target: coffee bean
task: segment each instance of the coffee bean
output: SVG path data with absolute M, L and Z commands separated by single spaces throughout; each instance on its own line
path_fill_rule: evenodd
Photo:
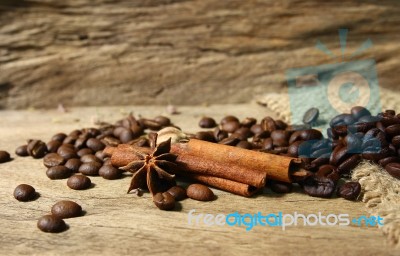
M 273 145 L 276 146 L 281 147 L 285 147 L 289 145 L 288 141 L 290 136 L 290 134 L 288 131 L 280 130 L 275 130 L 271 132 L 271 138 L 273 141 Z
M 391 151 L 390 151 L 389 147 L 383 148 L 382 149 L 380 148 L 371 147 L 363 150 L 362 157 L 364 159 L 372 161 L 377 162 L 382 159 L 388 157 Z
M 68 135 L 63 141 L 62 143 L 65 144 L 69 144 L 73 145 L 78 138 L 79 135 Z
M 251 126 L 250 131 L 254 134 L 259 134 L 263 132 L 265 130 L 263 130 L 261 125 L 259 124 L 253 124 L 255 125 Z
M 118 138 L 119 138 L 119 139 L 122 143 L 126 143 L 136 138 L 135 137 L 135 136 L 131 130 L 129 129 L 124 128 L 120 134 Z
M 77 155 L 75 149 L 71 148 L 67 146 L 62 145 L 62 146 L 58 148 L 57 153 L 58 154 L 66 160 L 73 158 L 77 158 Z
M 288 124 L 281 120 L 275 120 L 275 124 L 277 129 L 280 130 L 286 130 L 288 128 Z
M 359 182 L 347 182 L 338 189 L 337 195 L 348 200 L 356 200 L 360 194 L 361 192 L 361 186 Z
M 138 121 L 146 128 L 151 130 L 156 131 L 160 130 L 162 127 L 159 123 L 154 120 L 147 119 L 143 119 L 143 118 Z
M 300 136 L 301 140 L 307 141 L 310 140 L 321 140 L 323 137 L 322 133 L 319 131 L 315 129 L 310 129 L 308 130 L 304 130 L 300 132 Z
M 87 163 L 83 163 L 79 168 L 79 172 L 85 175 L 92 176 L 97 176 L 99 173 L 99 169 L 101 168 L 102 164 L 98 162 L 89 162 Z
M 52 153 L 56 153 L 58 149 L 62 144 L 61 142 L 56 140 L 51 140 L 53 141 L 49 141 L 46 145 L 47 149 L 48 152 Z
M 72 131 L 68 134 L 67 138 L 69 136 L 76 137 L 76 138 L 83 133 L 81 132 L 83 131 L 76 129 Z
M 355 119 L 357 120 L 364 116 L 371 116 L 371 114 L 369 110 L 361 106 L 356 106 L 351 109 L 351 113 L 354 118 Z
M 81 157 L 88 154 L 92 154 L 94 153 L 92 149 L 88 148 L 82 148 L 84 149 L 80 149 L 77 153 L 77 156 L 80 157 Z
M 304 142 L 302 141 L 297 141 L 293 143 L 288 147 L 288 149 L 287 153 L 291 156 L 293 157 L 297 157 L 298 155 L 299 150 L 299 146 Z
M 78 174 L 76 174 L 67 179 L 67 186 L 72 189 L 77 190 L 83 190 L 89 188 L 91 185 L 91 180 L 87 176 Z
M 394 136 L 391 141 L 391 142 L 393 145 L 394 146 L 397 148 L 399 148 L 400 146 L 400 135 L 396 135 L 398 136 Z
M 11 160 L 10 154 L 6 151 L 0 150 L 0 163 L 3 163 L 7 162 Z
M 253 134 L 250 129 L 250 128 L 245 127 L 241 127 L 235 131 L 234 134 L 237 137 L 243 140 L 247 140 L 247 138 L 249 138 L 254 135 Z
M 213 118 L 207 117 L 203 117 L 199 122 L 199 126 L 202 128 L 212 128 L 217 126 L 216 122 Z
M 399 135 L 400 135 L 400 124 L 393 124 L 395 125 L 388 126 L 385 130 L 386 134 L 392 137 Z
M 180 186 L 174 186 L 167 190 L 167 193 L 171 194 L 174 198 L 176 201 L 180 201 L 186 198 L 187 197 L 186 192 L 186 190 Z
M 249 117 L 245 118 L 243 121 L 242 119 L 241 126 L 244 127 L 250 128 L 257 123 L 257 120 L 256 119 L 251 117 Z
M 162 116 L 158 116 L 154 118 L 154 122 L 155 121 L 161 125 L 161 126 L 165 127 L 171 125 L 171 121 L 168 117 Z
M 201 184 L 191 184 L 187 189 L 186 191 L 189 198 L 200 201 L 209 201 L 214 200 L 215 197 L 213 192 L 208 187 Z
M 37 223 L 37 226 L 41 231 L 45 232 L 56 233 L 64 231 L 67 229 L 67 226 L 64 220 L 58 217 L 51 215 L 45 215 L 39 219 Z
M 53 205 L 51 209 L 51 213 L 55 216 L 63 219 L 68 218 L 78 217 L 82 215 L 83 214 L 81 206 L 75 202 L 68 200 L 62 200 Z
M 380 117 L 374 116 L 370 116 L 366 115 L 368 116 L 364 116 L 360 118 L 359 118 L 358 122 L 363 123 L 375 123 L 380 121 L 381 119 Z
M 99 170 L 99 175 L 105 179 L 112 180 L 121 178 L 122 174 L 122 172 L 118 169 L 114 167 L 111 165 L 103 165 Z
M 236 130 L 240 128 L 240 123 L 235 121 L 229 121 L 231 122 L 227 122 L 222 125 L 221 129 L 229 133 L 232 133 L 236 131 Z
M 43 164 L 48 168 L 50 167 L 64 164 L 65 160 L 65 159 L 56 153 L 50 153 L 45 156 L 44 156 L 43 160 Z
M 76 158 L 72 158 L 68 160 L 67 161 L 67 162 L 63 165 L 67 168 L 73 172 L 73 173 L 78 172 L 79 168 L 82 163 L 80 159 Z
M 346 175 L 350 173 L 361 161 L 362 159 L 360 155 L 358 154 L 350 157 L 343 161 L 338 167 L 338 171 L 340 175 Z
M 224 117 L 220 122 L 221 125 L 223 125 L 228 122 L 235 122 L 239 123 L 239 119 L 237 117 L 229 115 L 229 116 Z
M 330 127 L 333 127 L 331 128 L 338 126 L 347 125 L 351 125 L 356 122 L 356 119 L 350 114 L 340 114 L 332 119 L 330 123 Z
M 51 141 L 58 141 L 62 143 L 67 136 L 65 133 L 58 133 L 54 135 L 53 136 L 51 139 Z
M 311 158 L 318 158 L 322 156 L 329 155 L 329 157 L 332 152 L 332 149 L 330 148 L 323 148 L 321 149 L 320 149 L 313 151 L 311 155 L 310 154 Z
M 307 124 L 311 124 L 315 122 L 318 119 L 319 115 L 319 109 L 317 108 L 310 108 L 310 109 L 306 111 L 303 117 L 303 123 Z
M 273 131 L 277 129 L 277 127 L 275 121 L 270 117 L 266 117 L 262 119 L 261 124 L 262 129 L 271 133 Z
M 336 147 L 332 153 L 330 157 L 330 164 L 335 166 L 339 166 L 343 161 L 349 157 L 348 150 L 346 146 L 341 146 L 343 147 Z
M 396 111 L 395 110 L 387 109 L 389 110 L 385 110 L 385 114 L 392 116 L 395 116 L 396 115 Z
M 119 146 L 117 145 L 121 144 L 121 141 L 120 140 L 114 137 L 110 136 L 108 136 L 104 137 L 101 141 L 107 146 Z
M 389 157 L 379 160 L 379 165 L 383 167 L 385 167 L 387 164 L 392 163 L 400 163 L 400 157 L 392 156 L 390 157 Z
M 165 192 L 163 193 L 158 193 L 153 196 L 153 201 L 156 206 L 161 210 L 172 210 L 175 206 L 175 200 L 173 196 L 169 193 Z
M 288 142 L 289 144 L 290 145 L 295 142 L 301 140 L 302 140 L 301 137 L 301 135 L 302 131 L 294 131 L 291 135 Z
M 246 141 L 240 141 L 240 142 L 236 144 L 236 147 L 247 149 L 252 149 L 252 144 L 250 142 Z
M 47 147 L 45 143 L 39 140 L 33 140 L 28 144 L 27 148 L 28 154 L 34 158 L 42 158 L 47 152 Z
M 86 147 L 86 143 L 88 139 L 88 134 L 83 134 L 75 141 L 74 145 L 75 149 L 79 149 L 78 150 Z
M 22 157 L 29 156 L 27 149 L 27 145 L 22 145 L 18 147 L 17 147 L 15 151 L 15 154 Z
M 292 190 L 292 184 L 290 183 L 282 182 L 280 181 L 270 180 L 268 185 L 269 185 L 272 191 L 276 193 L 290 193 Z
M 105 148 L 105 144 L 103 143 L 99 140 L 94 138 L 89 138 L 91 139 L 88 139 L 86 143 L 88 147 L 92 149 L 92 150 L 96 152 L 96 151 L 103 150 Z
M 102 161 L 108 156 L 102 151 L 104 150 L 99 150 L 101 151 L 97 151 L 95 154 L 96 158 L 97 158 Z
M 25 184 L 19 184 L 15 189 L 13 194 L 15 199 L 16 199 L 19 201 L 24 201 L 22 202 L 33 200 L 37 195 L 36 191 L 35 190 L 32 186 Z
M 331 165 L 324 165 L 320 166 L 316 174 L 318 176 L 327 178 L 335 182 L 337 182 L 340 178 L 340 176 L 338 172 L 336 167 Z
M 218 142 L 219 144 L 232 146 L 236 146 L 240 141 L 240 139 L 234 136 L 230 136 L 230 137 L 224 139 Z
M 269 138 L 265 139 L 262 145 L 262 149 L 265 150 L 273 150 L 273 142 L 272 138 Z
M 80 159 L 82 163 L 86 163 L 95 162 L 102 163 L 102 161 L 96 157 L 97 156 L 91 154 L 87 154 L 87 155 L 82 156 Z
M 386 171 L 392 176 L 398 179 L 400 179 L 400 163 L 392 162 L 394 163 L 390 163 L 385 166 Z
M 335 182 L 330 179 L 325 177 L 317 176 L 310 176 L 304 181 L 303 190 L 309 195 L 315 197 L 330 198 L 334 192 L 335 190 Z
M 217 142 L 218 142 L 228 137 L 230 135 L 225 131 L 224 131 L 217 127 L 213 132 L 214 137 Z
M 58 165 L 60 166 L 54 166 L 47 169 L 46 174 L 48 177 L 49 178 L 53 180 L 56 179 L 64 179 L 70 177 L 72 173 L 71 170 L 64 166 Z
M 213 132 L 205 131 L 199 131 L 201 132 L 197 132 L 195 136 L 196 139 L 212 142 L 215 142 L 214 134 Z

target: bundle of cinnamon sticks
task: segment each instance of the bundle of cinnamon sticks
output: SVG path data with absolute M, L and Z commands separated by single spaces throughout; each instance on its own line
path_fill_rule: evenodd
M 178 155 L 176 161 L 178 168 L 172 171 L 179 175 L 184 176 L 213 187 L 242 196 L 249 197 L 264 187 L 267 179 L 271 179 L 286 182 L 291 182 L 293 177 L 299 175 L 306 175 L 305 171 L 303 171 L 300 159 L 254 151 L 230 146 L 212 143 L 195 139 L 191 139 L 186 143 L 177 143 L 172 145 L 171 149 L 171 153 Z M 122 167 L 135 160 L 137 156 L 131 149 L 132 145 L 121 144 L 116 147 L 108 147 L 103 151 L 110 156 L 113 166 L 118 167 Z M 149 148 L 140 148 L 144 152 L 149 152 Z

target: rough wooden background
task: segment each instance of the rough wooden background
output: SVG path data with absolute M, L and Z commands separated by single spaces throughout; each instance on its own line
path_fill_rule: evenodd
M 301 227 L 289 227 L 284 232 L 278 227 L 255 227 L 251 232 L 246 232 L 243 227 L 224 227 L 188 226 L 187 214 L 192 209 L 196 209 L 196 213 L 227 214 L 237 211 L 241 213 L 276 213 L 280 211 L 287 213 L 297 212 L 307 214 L 322 212 L 325 216 L 330 213 L 347 213 L 354 217 L 367 214 L 363 203 L 347 201 L 339 198 L 331 199 L 313 198 L 297 192 L 286 195 L 277 195 L 268 190 L 263 194 L 253 198 L 244 198 L 215 190 L 218 200 L 211 202 L 200 202 L 189 199 L 182 201 L 180 211 L 165 212 L 158 210 L 153 204 L 149 195 L 138 197 L 125 193 L 130 182 L 130 177 L 111 181 L 96 177 L 91 178 L 95 186 L 86 191 L 75 191 L 68 188 L 65 180 L 49 180 L 45 174 L 45 168 L 40 160 L 17 157 L 11 162 L 0 165 L 0 254 L 5 255 L 23 254 L 28 255 L 176 255 L 381 255 L 399 255 L 400 251 L 389 246 L 379 228 L 350 226 L 344 227 Z M 38 138 L 46 141 L 56 132 L 68 132 L 74 129 L 92 126 L 91 119 L 96 118 L 113 121 L 125 116 L 130 111 L 148 117 L 153 117 L 164 112 L 163 107 L 153 107 L 97 108 L 77 108 L 68 113 L 62 114 L 55 111 L 0 111 L 0 148 L 13 152 L 15 148 L 29 138 Z M 199 118 L 203 115 L 211 115 L 218 119 L 227 114 L 235 113 L 241 118 L 251 115 L 260 118 L 272 113 L 257 105 L 228 105 L 205 107 L 181 107 L 181 115 L 172 116 L 173 122 L 187 131 L 196 131 Z M 37 219 L 44 214 L 48 214 L 52 205 L 61 199 L 71 199 L 81 204 L 86 213 L 83 217 L 66 220 L 70 230 L 59 234 L 50 234 L 39 231 L 36 226 Z M 14 188 L 21 183 L 32 184 L 41 195 L 36 201 L 23 203 L 14 199 L 12 195 Z
M 371 38 L 374 46 L 356 59 L 375 58 L 381 87 L 393 88 L 398 87 L 397 72 L 400 68 L 399 54 L 400 50 L 400 1 L 394 0 L 370 1 L 309 1 L 287 0 L 283 1 L 263 0 L 184 0 L 114 0 L 1 0 L 0 5 L 0 108 L 55 107 L 60 101 L 70 106 L 84 105 L 163 104 L 235 103 L 248 101 L 256 95 L 285 89 L 285 69 L 336 62 L 342 59 L 332 59 L 315 49 L 316 40 L 320 40 L 328 46 L 334 54 L 340 56 L 338 28 L 349 28 L 346 56 L 352 54 L 366 39 Z

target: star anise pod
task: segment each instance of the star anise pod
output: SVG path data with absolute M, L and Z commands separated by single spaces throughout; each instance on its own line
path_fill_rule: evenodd
M 159 192 L 163 192 L 166 183 L 174 182 L 175 175 L 171 174 L 166 171 L 176 167 L 175 160 L 178 157 L 170 152 L 171 146 L 171 139 L 156 145 L 157 134 L 152 132 L 149 136 L 152 152 L 149 154 L 142 151 L 136 147 L 132 147 L 133 152 L 137 155 L 138 159 L 119 169 L 130 171 L 133 175 L 130 186 L 128 190 L 128 193 L 133 190 L 147 187 L 151 194 L 155 194 Z

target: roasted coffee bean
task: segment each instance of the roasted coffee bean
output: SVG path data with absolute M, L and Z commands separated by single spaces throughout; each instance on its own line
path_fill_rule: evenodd
M 242 127 L 238 129 L 234 132 L 235 136 L 244 140 L 246 140 L 252 136 L 253 136 L 253 134 L 250 130 L 250 129 L 246 127 Z
M 105 148 L 105 144 L 103 143 L 99 140 L 94 138 L 89 138 L 91 139 L 88 139 L 86 143 L 88 145 L 86 146 L 92 149 L 92 150 L 96 152 L 96 151 L 103 150 Z
M 101 151 L 97 151 L 95 154 L 95 155 L 99 160 L 103 161 L 107 156 L 103 151 L 104 150 L 99 150 Z
M 396 111 L 391 109 L 387 109 L 389 110 L 385 110 L 385 114 L 386 114 L 390 116 L 395 116 L 396 115 Z
M 215 142 L 215 140 L 213 132 L 205 131 L 199 131 L 201 132 L 197 132 L 195 136 L 196 139 L 212 142 Z
M 81 157 L 88 154 L 92 154 L 94 153 L 92 149 L 88 148 L 82 148 L 84 149 L 80 149 L 77 153 L 77 156 L 80 157 Z
M 323 149 L 316 150 L 312 152 L 310 156 L 312 157 L 310 158 L 318 158 L 322 156 L 329 155 L 329 157 L 332 152 L 332 149 L 330 148 L 321 148 Z
M 335 190 L 335 182 L 328 178 L 315 175 L 316 176 L 311 176 L 307 178 L 304 182 L 303 187 L 304 191 L 309 195 L 314 197 L 329 198 L 331 197 Z
M 63 144 L 69 144 L 73 145 L 78 138 L 78 135 L 69 135 L 63 140 Z
M 42 232 L 56 233 L 64 231 L 67 229 L 67 226 L 64 220 L 58 217 L 51 215 L 45 215 L 38 219 L 37 226 Z
M 121 178 L 122 174 L 122 172 L 118 169 L 114 167 L 111 165 L 103 165 L 99 170 L 99 175 L 105 179 L 112 180 Z
M 67 138 L 69 136 L 76 137 L 76 138 L 83 133 L 81 132 L 83 131 L 76 129 L 72 131 L 68 134 Z
M 382 159 L 390 156 L 390 150 L 388 147 L 376 150 L 376 148 L 373 147 L 369 148 L 363 149 L 362 158 L 372 161 L 377 162 Z
M 117 138 L 119 138 L 122 132 L 126 130 L 130 130 L 128 128 L 121 126 L 117 126 L 119 127 L 115 127 L 113 131 L 113 135 Z
M 174 209 L 175 205 L 175 200 L 173 196 L 169 193 L 166 192 L 162 193 L 158 193 L 153 196 L 153 201 L 156 206 L 161 210 L 170 210 Z
M 47 149 L 48 152 L 52 153 L 56 153 L 58 149 L 62 144 L 63 143 L 57 140 L 53 140 L 49 141 L 46 145 Z
M 186 191 L 183 187 L 179 186 L 176 186 L 172 187 L 166 192 L 172 195 L 176 201 L 180 201 L 186 198 L 187 197 L 186 192 Z
M 323 139 L 319 140 L 312 142 L 311 150 L 314 151 L 316 151 L 322 149 L 330 148 L 332 147 L 331 142 L 330 140 L 326 139 Z
M 300 131 L 294 131 L 291 135 L 288 142 L 289 144 L 290 145 L 295 142 L 301 140 L 302 140 L 301 137 L 301 135 L 302 131 L 298 130 Z
M 86 163 L 95 162 L 102 163 L 102 161 L 96 157 L 97 156 L 91 154 L 87 154 L 87 155 L 82 156 L 80 159 L 82 163 Z
M 240 142 L 236 144 L 236 147 L 247 149 L 252 149 L 252 144 L 250 142 L 246 141 L 240 141 Z
M 329 163 L 330 155 L 330 153 L 325 154 L 327 155 L 323 155 L 311 161 L 311 162 L 308 168 L 307 169 L 314 172 L 315 171 L 316 171 L 320 166 L 325 165 Z
M 223 118 L 220 122 L 221 125 L 223 125 L 228 122 L 235 122 L 239 123 L 239 119 L 237 117 L 233 116 L 227 116 Z
M 398 136 L 394 136 L 391 141 L 391 142 L 393 145 L 394 146 L 397 148 L 399 148 L 400 146 L 400 135 L 396 135 Z
M 47 148 L 45 143 L 39 140 L 33 140 L 28 144 L 27 148 L 28 154 L 34 158 L 42 158 L 47 152 Z
M 72 172 L 71 170 L 64 166 L 58 165 L 60 166 L 54 166 L 47 169 L 46 174 L 48 177 L 49 178 L 53 180 L 56 179 L 63 179 L 67 178 L 71 176 Z
M 369 110 L 361 106 L 356 106 L 351 109 L 351 113 L 354 118 L 354 119 L 358 120 L 360 118 L 364 116 L 371 116 L 371 114 Z
M 240 139 L 236 137 L 232 136 L 229 137 L 224 139 L 218 142 L 219 144 L 232 146 L 236 146 L 240 141 Z
M 251 117 L 249 117 L 245 118 L 243 121 L 242 119 L 241 126 L 244 127 L 250 128 L 257 123 L 257 120 L 256 119 Z
M 273 142 L 272 138 L 269 138 L 265 139 L 262 145 L 262 149 L 265 150 L 273 150 Z
M 275 121 L 270 117 L 266 117 L 262 119 L 261 124 L 262 129 L 271 133 L 273 131 L 277 129 L 277 127 Z
M 79 168 L 79 172 L 85 175 L 92 176 L 97 176 L 99 173 L 99 169 L 101 168 L 102 164 L 98 162 L 89 162 L 87 163 L 83 163 Z
M 386 139 L 386 134 L 377 128 L 373 128 L 366 133 L 363 139 L 363 142 L 362 147 L 365 148 L 372 146 L 375 146 L 379 148 L 387 147 L 389 143 L 388 142 Z M 374 143 L 374 138 L 377 141 L 375 142 Z
M 360 194 L 361 192 L 361 186 L 359 182 L 347 182 L 340 187 L 337 192 L 337 195 L 345 199 L 350 200 L 356 200 Z
M 103 167 L 105 165 L 112 165 L 112 163 L 111 158 L 107 157 L 109 158 L 105 158 L 103 163 Z M 121 170 L 119 171 L 123 172 L 125 171 Z
M 338 172 L 336 167 L 331 165 L 321 165 L 316 173 L 317 176 L 325 177 L 332 180 L 332 181 L 336 182 L 340 179 L 340 175 Z
M 332 131 L 335 135 L 335 136 L 342 137 L 346 136 L 349 132 L 349 126 L 345 125 L 339 125 L 334 127 L 333 126 Z
M 278 193 L 290 193 L 292 190 L 292 184 L 290 183 L 282 182 L 280 181 L 270 180 L 268 184 L 273 192 Z
M 280 130 L 286 130 L 288 126 L 284 121 L 280 120 L 275 120 L 275 124 L 277 129 Z
M 82 163 L 80 159 L 76 158 L 72 158 L 68 160 L 67 160 L 65 164 L 63 165 L 67 168 L 73 172 L 73 173 L 78 172 L 79 168 Z
M 276 154 L 285 154 L 283 155 L 287 154 L 288 148 L 289 147 L 276 146 L 278 147 L 274 147 L 274 152 L 275 150 Z
M 380 121 L 381 119 L 380 117 L 374 116 L 370 116 L 366 115 L 368 116 L 364 116 L 360 118 L 359 118 L 358 122 L 363 123 L 376 123 Z
M 400 163 L 400 157 L 394 156 L 390 156 L 392 157 L 389 157 L 379 160 L 379 162 L 378 162 L 380 166 L 385 167 L 387 164 L 392 163 Z
M 0 163 L 3 163 L 7 162 L 11 160 L 10 154 L 6 151 L 0 150 Z
M 331 140 L 336 140 L 340 137 L 338 135 L 334 133 L 332 128 L 328 128 L 327 130 L 327 134 L 328 138 L 333 139 Z
M 74 146 L 77 150 L 81 149 L 86 147 L 86 143 L 88 139 L 88 135 L 87 134 L 83 134 L 75 141 Z
M 300 132 L 300 136 L 301 140 L 307 141 L 310 140 L 321 140 L 323 137 L 322 133 L 319 131 L 315 129 L 310 129 L 308 130 L 304 130 Z
M 389 116 L 385 116 L 381 118 L 380 122 L 379 122 L 376 124 L 378 128 L 379 128 L 384 131 L 385 127 L 387 127 L 395 124 L 399 124 L 400 122 L 400 120 L 398 118 L 390 116 L 388 117 Z M 379 123 L 381 126 L 381 128 L 379 127 L 378 126 Z
M 209 117 L 203 117 L 199 122 L 199 126 L 202 128 L 213 128 L 217 126 L 216 122 L 213 118 Z
M 56 153 L 50 153 L 45 156 L 44 156 L 43 160 L 43 164 L 48 168 L 54 166 L 56 166 L 64 164 L 65 160 L 65 159 Z
M 298 155 L 299 150 L 299 146 L 304 142 L 302 141 L 297 141 L 293 143 L 288 147 L 288 149 L 287 153 L 291 156 L 293 157 L 297 157 Z
M 385 166 L 386 171 L 391 175 L 396 178 L 399 179 L 400 179 L 400 163 L 392 162 L 394 163 L 390 163 Z
M 216 141 L 218 142 L 228 137 L 230 135 L 225 131 L 224 131 L 217 127 L 214 131 L 213 134 Z
M 231 121 L 232 122 L 227 122 L 222 125 L 221 129 L 229 133 L 233 133 L 234 132 L 238 129 L 240 128 L 240 124 L 239 122 Z
M 387 135 L 388 135 L 392 137 L 399 135 L 400 135 L 400 124 L 396 124 L 386 127 L 385 131 Z
M 58 141 L 62 143 L 67 136 L 65 133 L 58 133 L 54 135 L 53 136 L 51 139 L 51 141 Z
M 116 146 L 122 143 L 121 142 L 119 139 L 118 139 L 112 136 L 105 136 L 101 141 L 107 146 Z
M 307 124 L 311 124 L 315 122 L 318 119 L 319 115 L 319 109 L 317 108 L 310 108 L 310 109 L 306 111 L 303 117 L 303 123 Z
M 119 138 L 119 139 L 122 143 L 126 143 L 133 140 L 134 138 L 135 140 L 135 135 L 133 133 L 130 129 L 124 128 L 121 132 L 118 138 Z
M 342 146 L 344 147 L 336 147 L 333 151 L 330 157 L 330 161 L 329 161 L 331 165 L 338 166 L 343 162 L 345 162 L 343 161 L 349 157 L 349 155 L 348 150 L 346 146 Z
M 62 145 L 57 151 L 57 155 L 58 154 L 66 160 L 73 158 L 77 158 L 77 155 L 75 150 L 66 146 Z
M 344 161 L 338 166 L 338 171 L 340 175 L 346 175 L 350 173 L 361 161 L 362 159 L 359 153 L 348 158 Z
M 165 127 L 171 125 L 171 121 L 168 117 L 162 116 L 158 116 L 154 118 L 154 122 L 155 121 L 161 125 L 163 127 Z
M 200 201 L 209 201 L 214 200 L 215 197 L 213 192 L 208 187 L 201 184 L 191 184 L 187 189 L 186 191 L 189 198 Z
M 265 130 L 263 130 L 261 125 L 259 124 L 254 124 L 250 129 L 253 134 L 259 134 L 263 132 Z
M 27 145 L 21 145 L 23 146 L 19 146 L 15 151 L 15 154 L 22 157 L 29 156 L 27 149 Z
M 313 152 L 312 148 L 313 144 L 317 141 L 305 141 L 299 145 L 298 150 L 298 155 L 302 157 L 311 158 L 311 155 Z
M 83 214 L 81 206 L 75 202 L 68 200 L 62 200 L 53 205 L 51 209 L 51 213 L 55 216 L 63 219 L 68 218 L 78 217 L 82 215 Z
M 76 174 L 67 179 L 67 186 L 72 189 L 77 190 L 81 190 L 88 189 L 91 185 L 91 180 L 87 176 L 78 174 Z
M 350 125 L 354 123 L 356 121 L 351 114 L 340 114 L 331 119 L 329 126 L 333 128 L 334 127 L 342 125 Z
M 143 119 L 143 118 L 138 121 L 146 128 L 151 130 L 156 131 L 160 130 L 162 127 L 159 123 L 154 120 L 147 119 Z
M 348 149 L 348 152 L 353 153 L 361 153 L 362 151 L 362 140 L 356 135 L 352 134 L 348 134 L 345 138 L 344 141 Z
M 36 191 L 35 190 L 32 186 L 25 184 L 19 184 L 15 189 L 13 194 L 15 199 L 16 199 L 19 201 L 24 201 L 22 202 L 33 200 L 37 195 Z
M 273 145 L 276 146 L 281 147 L 285 147 L 289 145 L 288 141 L 290 136 L 290 134 L 288 131 L 282 130 L 276 130 L 271 132 L 271 138 L 273 142 Z

